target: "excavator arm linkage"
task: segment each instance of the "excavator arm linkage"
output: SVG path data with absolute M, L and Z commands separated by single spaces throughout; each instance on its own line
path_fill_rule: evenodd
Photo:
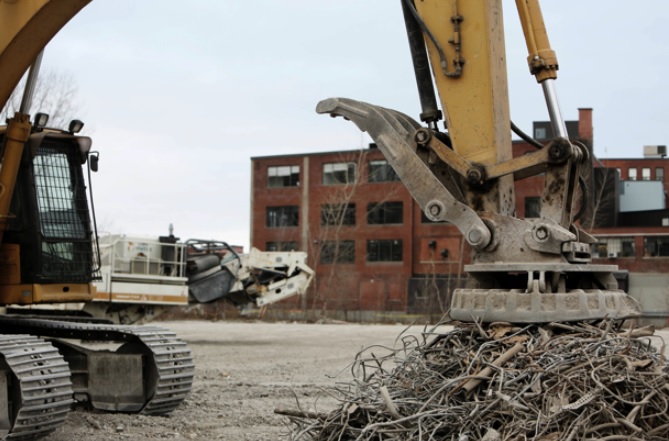
M 516 4 L 527 42 L 530 71 L 542 86 L 556 139 L 530 155 L 513 159 L 506 73 L 502 5 L 498 0 L 439 1 L 435 0 L 402 0 L 404 14 L 425 126 L 397 111 L 345 98 L 329 98 L 318 103 L 317 112 L 346 118 L 370 135 L 429 219 L 453 222 L 473 250 L 473 263 L 464 267 L 470 276 L 469 287 L 454 291 L 450 314 L 452 318 L 464 321 L 548 322 L 630 317 L 639 313 L 637 303 L 618 288 L 613 273 L 618 268 L 613 265 L 591 265 L 590 246 L 595 240 L 575 225 L 580 168 L 588 162 L 589 152 L 584 146 L 569 141 L 559 109 L 554 82 L 557 77 L 557 58 L 550 47 L 538 0 L 517 0 Z M 518 219 L 515 215 L 514 181 L 539 174 L 546 175 L 540 217 L 536 219 Z M 439 131 L 438 122 L 442 112 L 436 108 L 436 98 L 432 83 L 436 84 L 445 117 L 445 131 Z

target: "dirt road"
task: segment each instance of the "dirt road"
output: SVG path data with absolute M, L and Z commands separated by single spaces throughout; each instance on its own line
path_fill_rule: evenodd
M 274 414 L 275 407 L 296 408 L 295 395 L 305 403 L 313 406 L 323 387 L 333 386 L 338 379 L 331 378 L 337 376 L 344 382 L 352 377 L 346 369 L 358 351 L 373 344 L 391 345 L 406 326 L 372 325 L 220 322 L 188 321 L 184 322 L 162 322 L 157 324 L 173 330 L 191 345 L 196 365 L 196 379 L 190 396 L 181 407 L 168 417 L 157 417 L 96 413 L 77 411 L 71 413 L 65 425 L 49 438 L 53 441 L 84 441 L 161 439 L 202 440 L 278 440 L 287 432 L 286 419 Z M 337 404 L 326 397 L 318 398 L 317 409 L 323 411 L 332 410 Z M 414 327 L 409 332 L 419 335 L 424 327 Z

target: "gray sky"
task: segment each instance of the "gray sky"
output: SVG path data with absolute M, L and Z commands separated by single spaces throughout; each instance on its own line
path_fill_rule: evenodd
M 93 179 L 98 224 L 104 230 L 132 235 L 162 235 L 173 222 L 178 237 L 214 238 L 249 247 L 250 157 L 361 148 L 371 141 L 351 123 L 315 114 L 316 102 L 333 95 L 353 98 L 400 110 L 416 118 L 420 112 L 399 0 L 194 0 L 189 2 L 169 0 L 93 0 L 52 42 L 45 53 L 43 68 L 72 72 L 78 87 L 85 133 L 94 138 L 93 148 L 101 152 L 100 172 Z M 669 20 L 669 2 L 644 0 L 633 2 L 618 0 L 543 0 L 542 6 L 550 38 L 561 64 L 557 86 L 563 115 L 568 120 L 577 119 L 579 106 L 594 108 L 595 152 L 599 157 L 640 157 L 643 144 L 669 144 L 669 113 L 665 83 L 669 70 L 666 24 Z M 512 0 L 504 0 L 512 120 L 529 133 L 532 121 L 547 119 L 543 95 L 526 66 L 526 49 Z

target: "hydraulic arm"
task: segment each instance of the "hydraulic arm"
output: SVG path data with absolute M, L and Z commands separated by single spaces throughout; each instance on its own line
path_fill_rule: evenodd
M 420 117 L 426 126 L 399 112 L 345 98 L 332 98 L 319 102 L 317 112 L 348 118 L 372 137 L 428 217 L 433 220 L 447 220 L 456 225 L 473 249 L 473 263 L 465 267 L 471 277 L 467 288 L 455 290 L 451 307 L 451 318 L 466 321 L 544 322 L 627 317 L 639 312 L 636 303 L 618 288 L 613 274 L 617 266 L 591 264 L 590 246 L 595 240 L 576 225 L 585 202 L 577 203 L 578 196 L 586 193 L 578 176 L 590 157 L 586 147 L 570 140 L 560 113 L 555 86 L 558 66 L 556 54 L 551 50 L 538 0 L 517 0 L 516 4 L 528 47 L 530 71 L 543 88 L 555 138 L 532 154 L 513 159 L 502 10 L 500 0 L 401 0 L 402 4 L 422 109 Z M 535 219 L 515 218 L 514 181 L 539 174 L 545 175 L 540 217 Z M 444 114 L 444 131 L 439 130 L 438 123 L 442 112 L 436 107 L 435 84 Z

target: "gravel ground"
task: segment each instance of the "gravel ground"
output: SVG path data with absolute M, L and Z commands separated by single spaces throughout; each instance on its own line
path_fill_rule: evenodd
M 336 403 L 324 397 L 318 398 L 322 389 L 335 384 L 337 375 L 345 382 L 351 378 L 347 367 L 360 350 L 374 344 L 393 346 L 396 338 L 407 326 L 400 325 L 321 324 L 242 322 L 173 321 L 156 323 L 174 331 L 189 344 L 193 352 L 196 366 L 196 376 L 193 389 L 188 399 L 168 417 L 151 417 L 139 415 L 112 414 L 77 410 L 71 412 L 65 425 L 48 439 L 55 441 L 87 440 L 92 441 L 127 439 L 131 440 L 150 439 L 245 440 L 277 440 L 288 431 L 285 418 L 274 414 L 275 407 L 296 408 L 295 396 L 313 409 L 327 411 L 335 408 Z M 409 332 L 419 334 L 424 327 L 412 327 Z
M 109 414 L 76 410 L 71 413 L 65 425 L 48 439 L 55 441 L 85 440 L 89 441 L 161 439 L 232 440 L 283 440 L 287 432 L 286 419 L 273 413 L 276 407 L 296 408 L 295 396 L 314 410 L 325 411 L 332 410 L 337 404 L 326 397 L 318 398 L 323 388 L 334 385 L 338 379 L 346 381 L 351 378 L 347 368 L 359 350 L 375 344 L 393 346 L 396 339 L 407 326 L 400 325 L 316 324 L 184 321 L 160 322 L 160 325 L 173 330 L 191 345 L 196 365 L 196 376 L 193 389 L 185 403 L 168 417 L 150 417 L 138 415 Z M 423 326 L 409 328 L 408 333 L 420 334 Z M 669 331 L 659 331 L 665 339 L 669 338 Z

